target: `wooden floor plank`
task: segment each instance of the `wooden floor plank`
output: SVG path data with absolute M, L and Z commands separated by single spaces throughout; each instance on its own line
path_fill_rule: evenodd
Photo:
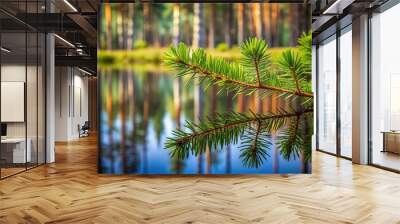
M 400 223 L 400 175 L 368 166 L 355 165 L 348 161 L 318 152 L 313 153 L 313 175 L 245 175 L 206 177 L 199 176 L 173 177 L 160 176 L 156 178 L 131 175 L 112 175 L 96 174 L 97 148 L 96 138 L 90 137 L 77 141 L 56 145 L 56 163 L 40 167 L 0 181 L 0 223 L 212 223 Z

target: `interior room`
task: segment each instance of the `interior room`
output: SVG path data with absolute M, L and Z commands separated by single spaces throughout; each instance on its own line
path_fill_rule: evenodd
M 96 109 L 96 66 L 95 62 L 96 40 L 92 38 L 93 34 L 87 36 L 88 29 L 93 28 L 91 24 L 96 21 L 96 14 L 90 13 L 96 10 L 96 4 L 85 2 L 80 3 L 75 6 L 58 1 L 2 1 L 0 5 L 1 30 L 0 35 L 1 55 L 0 59 L 1 71 L 1 130 L 2 142 L 0 148 L 0 178 L 3 179 L 38 166 L 55 160 L 54 151 L 54 142 L 66 142 L 89 136 L 90 133 L 95 133 L 97 116 Z M 60 12 L 72 13 L 71 17 L 67 16 L 60 20 Z M 86 11 L 85 17 L 75 14 L 78 9 Z M 50 38 L 47 33 L 56 32 Z M 54 24 L 47 23 L 50 17 Z M 89 104 L 89 96 L 93 101 Z
M 400 102 L 398 99 L 400 92 L 400 66 L 396 56 L 400 49 L 400 45 L 398 41 L 400 34 L 393 29 L 400 17 L 400 5 L 397 5 L 382 13 L 374 14 L 371 19 L 372 39 L 371 48 L 372 53 L 371 94 L 371 119 L 372 163 L 381 166 L 396 170 L 400 170 Z
M 397 41 L 399 34 L 393 27 L 399 18 L 400 6 L 389 1 L 377 3 L 371 6 L 369 13 L 370 17 L 365 21 L 371 25 L 364 26 L 354 34 L 354 24 L 359 25 L 355 18 L 355 14 L 359 17 L 360 12 L 351 11 L 364 7 L 362 3 L 347 6 L 349 11 L 344 11 L 342 16 L 333 24 L 321 25 L 314 38 L 317 78 L 317 114 L 316 121 L 318 126 L 316 144 L 317 150 L 351 160 L 358 163 L 363 163 L 398 172 L 400 159 L 398 149 L 400 148 L 398 134 L 399 130 L 399 109 L 397 97 L 399 89 L 398 64 L 395 56 L 399 49 L 400 45 Z M 354 151 L 359 147 L 364 148 L 365 154 Z M 361 129 L 362 134 L 353 136 L 356 131 Z M 361 71 L 365 72 L 363 76 L 354 76 Z M 361 126 L 353 126 L 354 121 Z M 360 137 L 363 143 L 358 146 Z M 363 39 L 359 39 L 360 32 Z M 360 64 L 366 66 L 360 68 Z M 358 108 L 354 112 L 353 108 Z
M 12 30 L 2 27 L 1 37 L 1 55 L 0 59 L 1 67 L 1 108 L 1 146 L 0 144 L 1 156 L 0 164 L 1 170 L 1 179 L 37 166 L 45 163 L 45 76 L 44 72 L 45 60 L 45 54 L 44 50 L 45 42 L 45 35 L 32 27 L 25 26 L 21 23 L 15 23 Z M 19 7 L 24 8 L 28 8 L 28 11 L 34 12 L 37 8 L 29 4 L 20 4 Z M 6 13 L 0 12 L 2 19 L 11 19 Z
M 78 67 L 57 67 L 55 69 L 55 73 L 57 74 L 55 82 L 56 84 L 55 101 L 56 107 L 55 111 L 56 115 L 56 119 L 55 123 L 56 125 L 55 142 L 63 142 L 75 140 L 81 138 L 82 126 L 89 123 L 88 108 L 89 105 L 88 100 L 88 87 L 89 80 L 94 79 L 90 77 L 87 71 L 83 70 Z
M 55 60 L 54 100 L 55 106 L 55 131 L 54 139 L 56 143 L 63 143 L 76 140 L 82 137 L 88 137 L 90 134 L 95 136 L 97 127 L 96 120 L 97 120 L 96 99 L 97 92 L 95 87 L 97 82 L 96 73 L 96 42 L 95 33 L 96 17 L 95 10 L 97 6 L 93 1 L 81 1 L 74 6 L 63 2 L 54 2 L 53 9 L 56 12 L 64 12 L 69 13 L 65 20 L 60 22 L 59 26 L 71 26 L 57 31 L 54 36 Z M 77 14 L 78 8 L 86 14 Z
M 130 0 L 0 0 L 0 223 L 300 223 L 369 223 L 400 224 L 400 218 L 400 93 L 399 32 L 400 0 L 296 0 L 199 2 Z

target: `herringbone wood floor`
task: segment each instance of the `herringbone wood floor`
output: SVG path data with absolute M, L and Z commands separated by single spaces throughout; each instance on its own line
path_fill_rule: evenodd
M 19 175 L 0 181 L 0 223 L 158 223 L 375 223 L 400 223 L 400 175 L 381 170 L 373 167 L 353 165 L 348 161 L 320 153 L 313 153 L 313 175 L 279 175 L 208 177 L 162 177 L 110 176 L 96 174 L 96 142 L 94 138 L 87 138 L 80 141 L 57 145 L 57 163 L 43 166 Z

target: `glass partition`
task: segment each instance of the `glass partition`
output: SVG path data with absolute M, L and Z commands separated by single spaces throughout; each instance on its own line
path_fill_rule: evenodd
M 26 150 L 27 145 L 26 138 L 27 129 L 26 122 L 26 76 L 27 72 L 26 61 L 27 56 L 26 39 L 26 32 L 11 32 L 7 33 L 3 32 L 1 35 L 1 83 L 1 127 L 2 131 L 1 142 L 1 172 L 2 178 L 26 170 L 26 162 L 30 162 L 31 151 Z
M 396 28 L 400 19 L 400 5 L 397 5 L 382 13 L 374 15 L 371 19 L 372 51 L 371 57 L 372 63 L 371 81 L 370 116 L 371 123 L 370 127 L 371 146 L 371 162 L 376 165 L 400 171 L 400 103 L 399 99 L 400 93 L 400 65 L 398 57 L 400 50 L 400 34 Z
M 342 31 L 340 38 L 340 150 L 341 156 L 352 158 L 352 36 L 351 25 Z
M 336 153 L 336 82 L 336 36 L 333 36 L 325 42 L 320 44 L 318 50 L 318 97 L 317 101 L 318 113 L 318 125 L 317 130 L 318 134 L 317 145 L 318 149 L 324 151 L 331 153 Z
M 40 13 L 43 9 L 44 1 L 1 1 L 0 4 L 1 9 L 14 10 L 11 14 L 0 12 L 0 39 L 1 55 L 0 59 L 1 103 L 0 108 L 1 116 L 0 173 L 0 179 L 12 175 L 27 170 L 45 162 L 45 70 L 44 68 L 46 55 L 45 50 L 45 35 L 34 28 L 15 18 L 22 17 L 27 13 Z
M 37 67 L 38 59 L 38 47 L 37 49 L 38 41 L 38 36 L 36 32 L 28 31 L 27 36 L 27 50 L 28 54 L 27 69 L 27 80 L 26 84 L 27 92 L 26 96 L 27 124 L 27 150 L 30 151 L 29 155 L 30 157 L 27 164 L 28 169 L 37 165 L 38 152 L 37 154 L 38 143 L 37 139 L 38 125 L 38 99 L 38 90 L 37 86 L 38 74 L 38 65 Z

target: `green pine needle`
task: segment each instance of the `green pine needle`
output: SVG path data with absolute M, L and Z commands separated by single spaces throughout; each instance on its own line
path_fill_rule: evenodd
M 251 94 L 258 90 L 262 92 L 261 97 L 271 94 L 273 92 L 277 92 L 286 97 L 297 96 L 312 98 L 313 94 L 308 89 L 301 89 L 301 91 L 292 88 L 290 84 L 294 80 L 282 75 L 280 76 L 272 67 L 270 60 L 270 55 L 267 49 L 267 45 L 264 40 L 259 40 L 254 38 L 244 42 L 241 46 L 241 52 L 242 54 L 241 63 L 229 62 L 222 58 L 209 56 L 205 53 L 204 49 L 199 48 L 194 50 L 181 43 L 176 46 L 171 47 L 164 55 L 164 62 L 166 66 L 178 72 L 178 76 L 187 76 L 194 80 L 198 77 L 202 84 L 206 87 L 214 85 L 218 86 L 222 91 L 236 94 Z
M 260 167 L 269 155 L 268 151 L 271 144 L 271 139 L 269 133 L 279 130 L 288 125 L 278 136 L 277 143 L 283 157 L 288 160 L 294 157 L 303 156 L 304 162 L 311 159 L 312 113 L 313 97 L 311 83 L 311 33 L 304 34 L 298 39 L 300 54 L 290 50 L 283 52 L 278 65 L 272 65 L 266 41 L 253 38 L 246 41 L 240 47 L 242 56 L 239 63 L 229 62 L 224 59 L 207 55 L 203 49 L 191 49 L 182 43 L 175 47 L 171 47 L 165 54 L 164 62 L 168 67 L 177 71 L 179 76 L 188 76 L 192 80 L 197 80 L 206 87 L 213 86 L 218 86 L 221 92 L 227 92 L 237 94 L 251 94 L 257 91 L 260 97 L 265 97 L 273 92 L 286 99 L 296 100 L 304 109 L 294 112 L 282 110 L 275 114 L 263 114 L 230 112 L 209 117 L 196 123 L 187 121 L 184 128 L 173 131 L 172 136 L 167 139 L 165 146 L 170 152 L 171 158 L 182 160 L 188 158 L 191 153 L 196 156 L 204 153 L 206 149 L 215 150 L 221 149 L 230 144 L 236 144 L 240 141 L 240 157 L 245 167 Z M 302 101 L 297 101 L 300 96 Z
M 298 158 L 301 156 L 303 156 L 304 161 L 309 161 L 311 158 L 311 147 L 312 141 L 311 143 L 312 133 L 312 116 L 306 115 L 293 117 L 291 118 L 289 127 L 281 132 L 278 137 L 277 144 L 284 159 L 288 160 L 292 158 Z
M 241 152 L 240 157 L 244 166 L 247 167 L 253 167 L 257 168 L 261 166 L 266 159 L 270 156 L 268 152 L 272 144 L 271 141 L 271 137 L 269 133 L 265 132 L 261 126 L 261 122 L 257 122 L 256 127 L 250 126 L 243 135 L 241 139 L 241 144 L 239 148 Z
M 243 163 L 247 166 L 251 165 L 257 167 L 261 165 L 263 160 L 268 156 L 267 149 L 269 144 L 269 136 L 267 133 L 278 130 L 287 124 L 292 117 L 297 117 L 312 112 L 312 108 L 296 112 L 289 112 L 281 110 L 278 114 L 259 114 L 251 113 L 247 114 L 243 113 L 230 112 L 225 114 L 216 114 L 213 118 L 209 117 L 197 123 L 187 121 L 183 130 L 178 129 L 173 131 L 172 137 L 168 137 L 164 147 L 169 149 L 171 157 L 177 157 L 181 159 L 187 159 L 191 153 L 196 156 L 205 152 L 207 147 L 212 150 L 220 149 L 230 144 L 237 144 L 240 139 L 242 144 L 240 147 Z

